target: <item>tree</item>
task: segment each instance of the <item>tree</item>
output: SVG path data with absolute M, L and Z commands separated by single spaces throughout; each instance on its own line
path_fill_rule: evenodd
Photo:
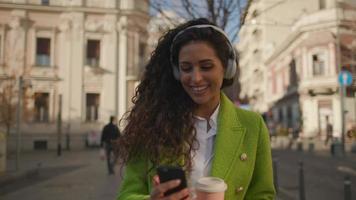
M 18 100 L 17 97 L 18 97 L 17 93 L 15 89 L 16 85 L 16 81 L 15 77 L 7 77 L 7 79 L 2 79 L 0 83 L 0 126 L 1 126 L 5 127 L 7 136 L 10 132 L 11 127 L 14 125 L 16 118 L 16 104 Z
M 231 41 L 235 42 L 237 38 L 238 33 L 240 25 L 240 20 L 243 15 L 243 10 L 246 6 L 248 0 L 185 0 L 179 0 L 175 1 L 167 0 L 151 0 L 150 4 L 154 14 L 158 13 L 167 20 L 174 25 L 177 25 L 181 21 L 178 19 L 184 19 L 186 20 L 203 17 L 207 18 L 216 24 L 224 30 L 230 37 Z M 173 15 L 167 15 L 167 11 L 174 12 L 178 18 Z
M 242 24 L 245 17 L 244 11 L 246 7 L 250 5 L 251 0 L 179 0 L 174 1 L 168 0 L 151 0 L 150 3 L 154 15 L 160 14 L 158 15 L 162 17 L 172 25 L 176 25 L 181 23 L 182 19 L 186 20 L 203 17 L 207 18 L 211 21 L 216 24 L 226 32 L 230 38 L 233 43 L 237 40 L 238 32 L 241 24 Z M 233 85 L 228 87 L 223 90 L 232 101 L 239 101 L 239 96 L 240 84 L 238 80 L 239 74 L 239 68 L 238 66 L 235 80 Z M 237 60 L 238 63 L 238 57 Z

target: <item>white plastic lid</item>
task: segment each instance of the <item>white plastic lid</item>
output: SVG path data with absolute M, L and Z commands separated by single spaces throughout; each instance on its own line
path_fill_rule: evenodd
M 227 186 L 223 179 L 222 179 L 215 177 L 203 177 L 199 179 L 196 184 L 196 190 L 197 190 L 210 193 L 220 192 L 224 192 L 227 188 Z

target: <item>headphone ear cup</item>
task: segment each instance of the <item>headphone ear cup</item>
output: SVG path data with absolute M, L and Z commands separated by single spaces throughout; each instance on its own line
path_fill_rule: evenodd
M 234 59 L 230 58 L 228 61 L 226 70 L 224 76 L 225 79 L 230 79 L 234 78 L 236 71 L 236 63 Z
M 179 70 L 177 66 L 173 65 L 172 68 L 174 77 L 176 80 L 180 80 L 180 74 Z

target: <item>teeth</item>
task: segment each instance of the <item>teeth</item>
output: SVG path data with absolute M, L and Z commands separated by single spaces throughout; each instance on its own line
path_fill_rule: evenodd
M 200 92 L 207 88 L 207 86 L 201 86 L 199 87 L 192 87 L 193 91 L 196 92 Z

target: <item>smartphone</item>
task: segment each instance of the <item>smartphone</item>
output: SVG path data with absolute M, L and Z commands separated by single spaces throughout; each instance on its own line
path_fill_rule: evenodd
M 187 187 L 187 184 L 184 170 L 180 167 L 176 166 L 160 166 L 156 169 L 161 183 L 163 183 L 171 180 L 180 179 L 180 185 L 175 188 L 171 189 L 164 193 L 164 196 L 167 196 L 174 193 L 179 191 Z

